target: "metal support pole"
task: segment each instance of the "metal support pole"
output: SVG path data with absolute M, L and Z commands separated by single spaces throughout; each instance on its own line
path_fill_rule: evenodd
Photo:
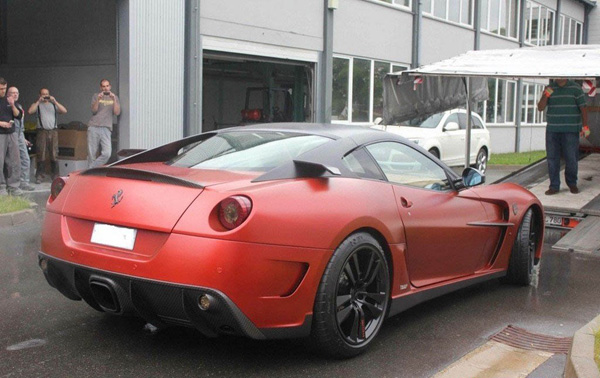
M 470 78 L 466 76 L 466 89 L 467 105 L 466 103 L 467 119 L 466 142 L 465 164 L 465 168 L 468 168 L 470 165 L 470 158 L 471 136 L 472 123 L 471 110 L 471 101 L 470 97 L 471 92 L 470 83 Z
M 561 40 L 562 32 L 562 26 L 560 20 L 561 20 L 560 16 L 562 12 L 562 2 L 561 0 L 557 0 L 556 10 L 555 17 L 555 30 L 554 41 L 554 45 L 556 45 L 560 44 Z
M 333 64 L 333 35 L 334 7 L 330 7 L 330 3 L 328 0 L 324 0 L 324 40 L 323 51 L 320 70 L 320 80 L 321 88 L 316 93 L 319 105 L 317 115 L 317 122 L 330 123 L 332 115 L 332 82 L 333 78 L 332 74 Z
M 184 91 L 184 123 L 183 136 L 193 135 L 202 132 L 202 49 L 200 33 L 200 0 L 186 0 L 185 36 Z
M 479 0 L 475 0 L 474 3 L 474 18 L 473 22 L 474 32 L 474 50 L 479 50 L 480 48 L 481 30 L 481 20 L 480 22 L 481 14 L 481 9 L 480 2 Z
M 413 18 L 412 49 L 412 53 L 411 68 L 418 68 L 421 62 L 421 43 L 422 13 L 421 0 L 413 0 Z

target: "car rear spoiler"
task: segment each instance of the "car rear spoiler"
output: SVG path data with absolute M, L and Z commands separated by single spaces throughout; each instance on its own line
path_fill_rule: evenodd
M 136 169 L 108 166 L 104 167 L 91 168 L 80 173 L 83 176 L 97 176 L 121 178 L 135 180 L 157 182 L 192 188 L 203 189 L 204 185 L 191 181 L 172 176 L 159 173 Z

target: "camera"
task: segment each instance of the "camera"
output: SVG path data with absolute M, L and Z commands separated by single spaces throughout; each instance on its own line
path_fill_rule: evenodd
M 106 91 L 105 91 L 102 93 L 106 96 L 109 96 L 110 94 L 110 92 Z
M 49 96 L 44 96 L 43 98 L 46 100 L 50 100 L 51 97 Z

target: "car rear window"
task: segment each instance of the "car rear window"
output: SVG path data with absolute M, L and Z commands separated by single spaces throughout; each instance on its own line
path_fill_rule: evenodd
M 304 153 L 313 149 L 331 140 L 331 139 L 321 136 L 282 132 L 260 131 L 253 132 L 238 131 L 221 133 L 183 149 L 179 155 L 168 163 L 174 166 L 191 168 L 239 171 L 250 171 L 265 172 L 292 160 Z

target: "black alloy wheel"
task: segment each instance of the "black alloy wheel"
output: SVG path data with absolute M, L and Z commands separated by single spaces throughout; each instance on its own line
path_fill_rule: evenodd
M 537 247 L 538 240 L 536 220 L 532 209 L 528 209 L 523 218 L 518 230 L 510 257 L 508 270 L 506 278 L 508 282 L 520 285 L 528 285 L 532 282 L 534 275 L 535 254 Z
M 352 357 L 364 351 L 368 345 L 377 335 L 386 316 L 389 305 L 390 291 L 390 277 L 388 265 L 385 255 L 377 241 L 368 233 L 357 233 L 345 240 L 336 250 L 329 263 L 320 285 L 315 304 L 313 336 L 318 348 L 328 355 L 340 358 Z

